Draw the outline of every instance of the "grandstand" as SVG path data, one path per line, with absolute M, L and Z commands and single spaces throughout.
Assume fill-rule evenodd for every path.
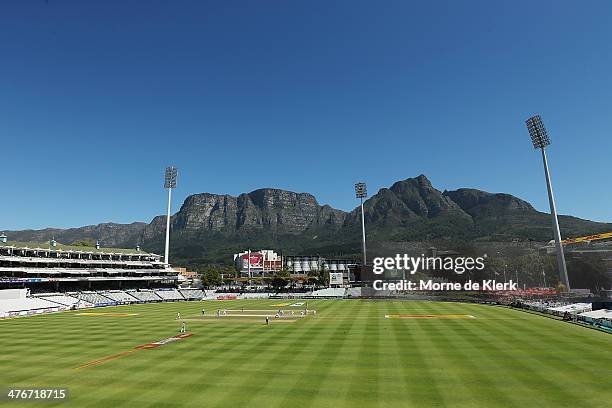
M 0 291 L 0 317 L 10 317 L 21 316 L 65 310 L 68 307 L 40 298 L 36 298 L 28 297 L 28 291 L 24 289 L 16 289 L 10 290 Z
M 127 304 L 131 303 L 138 302 L 138 299 L 137 299 L 126 292 L 117 290 L 118 291 L 109 291 L 103 292 L 103 295 L 110 299 L 119 303 Z
M 42 299 L 30 298 L 24 299 L 6 300 L 0 301 L 0 317 L 10 317 L 43 313 L 55 312 L 58 311 L 65 310 L 65 307 Z
M 143 303 L 168 301 L 202 300 L 206 298 L 213 299 L 217 297 L 212 291 L 208 294 L 201 290 L 189 288 L 178 290 L 171 288 L 165 288 L 156 290 L 104 291 L 97 292 L 93 291 L 62 293 L 42 293 L 30 297 L 27 289 L 18 289 L 0 290 L 0 318 L 22 316 L 43 313 L 55 312 L 73 309 L 79 309 L 137 303 Z
M 196 300 L 245 299 L 266 299 L 272 297 L 294 298 L 301 297 L 326 298 L 343 298 L 347 289 L 339 288 L 328 288 L 300 294 L 292 293 L 281 293 L 275 295 L 271 293 L 248 293 L 240 294 L 208 291 L 192 288 L 159 288 L 161 289 L 117 290 L 89 291 L 58 293 L 41 293 L 30 297 L 27 289 L 0 290 L 0 318 L 49 312 L 97 307 L 112 306 L 123 304 Z
M 198 289 L 180 289 L 179 291 L 183 297 L 184 299 L 191 300 L 200 300 L 204 298 L 205 294 L 202 290 Z
M 311 293 L 310 296 L 320 298 L 340 298 L 344 297 L 346 289 L 342 288 L 323 288 L 325 289 L 316 290 Z
M 70 293 L 73 297 L 77 297 L 81 300 L 92 304 L 95 306 L 101 306 L 112 305 L 116 304 L 116 302 L 100 293 L 96 292 L 82 292 L 80 293 Z
M 155 292 L 162 300 L 168 301 L 172 301 L 183 300 L 185 299 L 178 290 L 174 289 L 160 289 Z
M 138 300 L 142 302 L 154 302 L 161 301 L 161 299 L 154 291 L 148 290 L 141 290 L 137 291 L 133 290 L 135 291 L 127 291 L 128 295 L 129 294 Z
M 0 289 L 10 289 L 25 288 L 37 293 L 77 292 L 103 290 L 119 290 L 175 286 L 178 281 L 178 273 L 163 263 L 160 255 L 134 249 L 99 248 L 61 245 L 52 241 L 48 243 L 28 243 L 8 241 L 0 243 Z M 122 296 L 120 301 L 126 301 L 130 296 Z
M 63 294 L 40 294 L 35 296 L 37 297 L 63 306 L 72 307 L 92 307 L 95 305 L 88 302 L 82 301 L 80 302 L 78 297 L 75 297 Z

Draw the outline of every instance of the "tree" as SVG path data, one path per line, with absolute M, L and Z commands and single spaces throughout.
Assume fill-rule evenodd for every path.
M 290 280 L 291 275 L 289 271 L 287 269 L 283 268 L 283 269 L 275 273 L 272 278 L 271 283 L 272 286 L 274 290 L 278 292 L 279 291 L 286 287 L 286 286 Z
M 207 287 L 207 288 L 221 285 L 223 282 L 221 276 L 223 269 L 217 266 L 212 265 L 205 266 L 200 274 L 200 278 L 202 282 L 203 286 Z
M 607 275 L 607 271 L 608 267 L 599 255 L 584 255 L 580 257 L 567 257 L 567 265 L 569 276 L 570 286 L 574 288 L 589 289 L 594 293 L 598 293 L 603 289 L 608 288 L 611 284 L 610 279 Z
M 484 270 L 486 279 L 490 279 L 503 280 L 504 270 L 506 267 L 507 260 L 500 257 L 489 256 L 485 261 L 485 268 Z
M 306 282 L 311 285 L 315 286 L 319 284 L 320 280 L 320 271 L 316 270 L 311 270 L 307 272 L 307 277 Z
M 321 266 L 318 272 L 318 284 L 323 287 L 325 287 L 329 286 L 329 270 L 324 266 L 326 265 L 321 265 Z
M 225 266 L 219 266 L 220 274 L 222 274 L 224 278 L 229 277 L 233 277 L 236 275 L 236 271 L 234 267 L 232 266 L 223 265 Z

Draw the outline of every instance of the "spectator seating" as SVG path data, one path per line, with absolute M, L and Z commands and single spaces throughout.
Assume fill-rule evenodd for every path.
M 203 291 L 199 289 L 178 289 L 181 294 L 185 299 L 194 300 L 199 300 L 203 299 L 205 295 Z
M 16 298 L 14 299 L 4 299 L 0 300 L 0 317 L 9 317 L 49 312 L 56 311 L 65 310 L 66 306 L 61 305 L 39 298 Z
M 140 301 L 145 302 L 151 302 L 160 301 L 161 299 L 154 291 L 148 290 L 141 290 L 137 291 L 128 291 L 129 294 Z
M 107 305 L 115 304 L 115 301 L 97 292 L 80 292 L 79 299 L 83 301 L 91 303 L 96 306 Z
M 138 301 L 138 300 L 126 292 L 117 290 L 118 291 L 109 291 L 103 292 L 104 296 L 105 296 L 110 299 L 120 303 L 130 303 Z
M 172 300 L 170 301 L 179 300 L 184 300 L 184 298 L 178 290 L 174 289 L 159 289 L 154 292 L 163 300 Z
M 205 291 L 193 288 L 176 289 L 175 288 L 151 290 L 147 289 L 135 290 L 110 290 L 97 292 L 91 291 L 60 293 L 52 293 L 38 294 L 31 297 L 25 293 L 21 297 L 9 298 L 0 298 L 0 318 L 19 316 L 24 316 L 41 313 L 61 311 L 76 308 L 80 309 L 92 307 L 113 305 L 125 303 L 191 300 L 216 299 L 219 295 L 214 291 Z M 237 296 L 232 292 L 231 296 Z M 270 294 L 261 294 L 267 296 Z
M 346 290 L 343 288 L 326 288 L 324 289 L 316 290 L 312 292 L 311 296 L 316 297 L 343 297 L 345 293 Z
M 78 305 L 79 301 L 78 297 L 71 296 L 62 294 L 45 294 L 43 295 L 38 295 L 37 297 L 42 299 L 56 303 L 65 306 L 71 307 L 74 305 Z M 80 307 L 92 307 L 93 304 L 86 302 L 81 302 Z

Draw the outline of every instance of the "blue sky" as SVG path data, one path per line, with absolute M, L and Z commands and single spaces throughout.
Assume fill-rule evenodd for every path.
M 540 155 L 532 149 L 523 120 L 540 112 L 553 140 L 549 155 L 559 212 L 612 223 L 612 136 L 612 23 L 612 3 L 607 1 L 354 1 L 79 1 L 43 0 L 0 3 L 0 161 L 3 185 L 0 203 L 0 229 L 67 227 L 99 223 L 145 221 L 164 212 L 163 169 L 174 162 L 180 170 L 174 212 L 188 194 L 203 192 L 238 194 L 266 186 L 313 193 L 321 203 L 348 210 L 355 206 L 353 182 L 365 180 L 371 194 L 395 181 L 425 173 L 439 190 L 467 187 L 514 194 L 547 211 L 548 207 Z

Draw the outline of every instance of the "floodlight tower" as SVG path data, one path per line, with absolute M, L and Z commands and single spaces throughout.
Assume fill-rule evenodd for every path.
M 365 182 L 359 182 L 355 184 L 355 188 L 356 198 L 360 198 L 361 216 L 362 232 L 362 236 L 363 266 L 367 265 L 366 252 L 366 240 L 365 227 L 364 208 L 363 204 L 364 200 L 367 196 L 367 188 Z
M 551 144 L 547 132 L 539 115 L 536 115 L 526 120 L 526 125 L 530 135 L 534 148 L 541 150 L 548 192 L 549 202 L 556 248 L 559 273 L 561 281 L 565 286 L 569 292 L 570 287 L 563 247 L 561 243 L 561 237 L 556 208 L 552 187 L 551 177 L 550 176 L 545 148 Z
M 169 251 L 170 229 L 171 205 L 171 201 L 172 189 L 176 188 L 177 174 L 177 168 L 174 166 L 167 166 L 165 172 L 165 179 L 164 188 L 168 189 L 168 198 L 167 215 L 166 226 L 165 249 L 165 254 L 164 261 L 167 267 L 169 267 Z

